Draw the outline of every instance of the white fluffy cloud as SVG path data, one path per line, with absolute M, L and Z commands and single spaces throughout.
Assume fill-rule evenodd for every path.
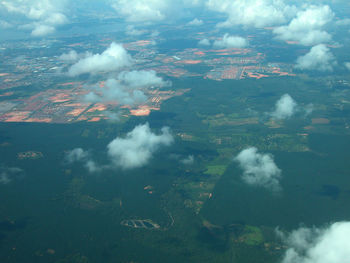
M 332 71 L 334 66 L 337 64 L 333 55 L 330 51 L 330 49 L 323 44 L 319 44 L 311 48 L 310 52 L 305 55 L 298 58 L 296 68 L 304 70 L 309 70 L 328 71 Z
M 120 73 L 118 76 L 119 81 L 123 84 L 129 87 L 135 88 L 146 87 L 161 87 L 170 86 L 172 82 L 166 81 L 164 81 L 161 77 L 157 76 L 156 72 L 154 70 L 146 71 L 145 70 L 137 71 L 132 71 L 127 72 L 125 71 Z
M 267 114 L 273 118 L 278 120 L 287 119 L 291 117 L 297 113 L 300 113 L 305 117 L 309 115 L 313 112 L 314 107 L 313 104 L 303 105 L 305 106 L 299 106 L 293 98 L 288 94 L 285 94 L 281 96 L 281 97 L 276 103 L 274 111 Z
M 204 46 L 210 46 L 211 44 L 209 39 L 203 39 L 199 41 L 198 44 Z
M 236 1 L 228 0 L 208 0 L 206 6 L 211 10 L 221 12 L 227 14 L 228 20 L 218 26 L 228 27 L 236 25 L 240 25 L 249 26 L 260 28 L 268 26 L 279 25 L 288 21 L 289 17 L 293 16 L 297 9 L 293 6 L 286 5 L 283 0 L 234 0 Z
M 103 53 L 99 54 L 92 54 L 80 60 L 75 64 L 71 66 L 68 72 L 69 76 L 75 76 L 80 75 L 86 73 L 93 73 L 91 74 L 102 72 L 111 72 L 115 71 L 124 67 L 130 66 L 132 63 L 132 58 L 124 48 L 122 45 L 113 42 Z
M 221 40 L 216 40 L 213 44 L 214 47 L 219 48 L 242 48 L 247 46 L 248 45 L 248 41 L 244 38 L 237 36 L 230 36 L 229 34 L 225 34 Z
M 338 26 L 345 26 L 350 25 L 350 18 L 345 18 L 347 19 L 343 19 L 336 21 L 335 25 L 336 24 Z
M 106 169 L 115 169 L 116 167 L 126 169 L 138 168 L 147 164 L 153 156 L 154 153 L 164 146 L 168 146 L 172 144 L 174 140 L 168 127 L 163 127 L 161 130 L 161 134 L 158 135 L 152 132 L 147 122 L 146 124 L 137 126 L 123 138 L 118 137 L 111 141 L 107 146 L 107 153 L 111 163 L 104 165 L 98 165 L 91 157 L 90 152 L 86 151 L 81 148 L 74 149 L 66 153 L 65 159 L 66 163 L 71 164 L 77 162 L 83 163 L 86 169 L 91 173 L 100 172 Z
M 108 111 L 108 110 L 103 112 L 104 116 L 105 116 L 107 117 L 107 121 L 111 123 L 115 123 L 119 122 L 121 117 L 121 113 L 120 112 L 116 112 Z
M 81 148 L 76 148 L 72 150 L 67 152 L 65 157 L 65 161 L 69 164 L 76 163 L 74 162 L 79 162 L 84 163 L 84 165 L 89 172 L 94 173 L 92 172 L 97 172 L 101 170 L 101 168 L 97 166 L 95 162 L 92 160 L 89 152 L 84 150 Z
M 268 154 L 264 154 L 258 153 L 258 149 L 254 147 L 250 147 L 242 151 L 236 156 L 234 160 L 238 162 L 243 172 L 242 178 L 247 184 L 252 185 L 260 186 L 268 189 L 274 192 L 277 192 L 281 190 L 281 187 L 279 182 L 281 178 L 281 170 L 277 167 L 275 163 L 272 155 Z
M 350 222 L 337 222 L 327 228 L 321 229 L 311 228 L 313 229 L 305 228 L 301 228 L 292 232 L 290 235 L 286 236 L 280 232 L 279 233 L 289 247 L 286 252 L 282 261 L 282 263 L 342 263 L 347 262 L 350 258 Z
M 55 27 L 52 26 L 39 24 L 32 30 L 32 36 L 34 36 L 38 37 L 47 35 L 51 34 L 55 32 Z
M 271 113 L 271 116 L 276 119 L 285 119 L 289 118 L 295 114 L 297 110 L 297 104 L 289 94 L 285 94 L 276 102 L 275 111 Z
M 8 167 L 0 166 L 0 184 L 8 184 L 12 182 L 15 179 L 23 175 L 24 171 L 22 169 L 15 167 Z
M 116 0 L 112 2 L 112 6 L 118 13 L 120 15 L 124 17 L 129 21 L 136 22 L 142 22 L 146 21 L 149 22 L 160 21 L 165 19 L 171 5 L 171 0 Z
M 9 14 L 21 15 L 27 18 L 30 22 L 29 24 L 21 25 L 22 28 L 30 28 L 33 36 L 42 36 L 50 34 L 54 32 L 57 26 L 62 25 L 68 22 L 66 15 L 64 14 L 66 1 L 40 0 L 2 0 L 0 3 L 0 9 L 5 10 Z
M 0 20 L 0 28 L 4 29 L 8 29 L 13 27 L 14 26 L 10 23 L 4 20 Z
M 154 153 L 162 146 L 169 146 L 173 142 L 173 138 L 170 133 L 169 128 L 165 127 L 161 129 L 162 133 L 159 135 L 154 134 L 151 130 L 148 124 L 137 126 L 123 138 L 118 137 L 108 144 L 108 154 L 114 165 L 121 168 L 126 169 L 135 168 L 140 167 L 148 163 Z
M 114 101 L 119 103 L 119 105 L 130 105 L 141 104 L 147 101 L 147 97 L 142 90 L 138 90 L 132 89 L 128 89 L 128 87 L 121 85 L 118 80 L 114 79 L 108 79 L 105 83 L 104 87 L 98 88 L 86 95 L 84 99 L 85 101 L 94 103 L 99 102 L 110 102 Z
M 125 19 L 130 22 L 144 22 L 149 23 L 172 19 L 174 17 L 178 17 L 185 13 L 189 13 L 191 8 L 200 6 L 204 0 L 111 0 L 112 6 L 119 15 Z
M 189 155 L 188 157 L 181 160 L 180 161 L 182 164 L 187 165 L 192 165 L 194 162 L 194 157 L 193 155 Z
M 67 53 L 62 54 L 58 59 L 67 62 L 74 62 L 78 61 L 78 60 L 83 58 L 92 56 L 92 54 L 88 52 L 84 53 L 77 53 L 76 51 L 72 50 Z
M 273 31 L 277 36 L 278 39 L 286 41 L 296 41 L 303 45 L 308 46 L 312 46 L 323 43 L 330 42 L 332 38 L 330 34 L 322 29 L 333 20 L 334 14 L 331 9 L 327 4 L 323 6 L 311 6 L 304 10 L 298 12 L 296 17 L 286 26 L 282 26 L 277 28 Z
M 135 28 L 136 27 L 132 25 L 128 25 L 126 28 L 126 34 L 132 36 L 138 36 L 148 33 L 148 30 L 142 30 Z
M 203 21 L 196 18 L 194 19 L 187 24 L 187 25 L 192 26 L 199 26 L 203 25 Z
M 344 64 L 347 69 L 350 70 L 350 62 L 345 62 Z
M 155 71 L 132 71 L 128 72 L 122 72 L 118 75 L 118 79 L 109 79 L 105 82 L 104 86 L 93 89 L 90 93 L 85 96 L 84 100 L 90 102 L 108 102 L 115 101 L 122 105 L 130 105 L 141 104 L 147 101 L 147 97 L 142 90 L 147 88 L 160 87 L 170 86 L 171 82 L 162 80 L 162 78 L 157 76 Z
M 67 151 L 65 158 L 68 163 L 72 163 L 85 160 L 89 157 L 89 153 L 81 148 L 76 148 L 72 150 L 68 152 Z

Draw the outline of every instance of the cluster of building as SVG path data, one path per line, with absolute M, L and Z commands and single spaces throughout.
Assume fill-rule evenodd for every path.
M 109 118 L 107 112 L 120 112 L 127 117 L 131 115 L 140 116 L 149 115 L 152 110 L 159 110 L 162 102 L 174 96 L 179 96 L 189 90 L 167 89 L 147 89 L 143 91 L 149 100 L 141 105 L 121 105 L 117 102 L 89 103 L 81 99 L 90 91 L 84 87 L 86 81 L 67 82 L 67 77 L 64 73 L 69 65 L 64 61 L 60 61 L 59 55 L 73 49 L 90 50 L 94 44 L 101 47 L 107 47 L 112 40 L 107 38 L 96 41 L 60 42 L 56 40 L 17 42 L 13 45 L 6 43 L 0 44 L 0 57 L 3 62 L 0 68 L 0 122 L 42 122 L 67 123 L 79 121 L 95 122 Z M 291 66 L 283 64 L 264 64 L 265 56 L 251 49 L 245 48 L 216 49 L 206 48 L 189 48 L 182 50 L 172 50 L 165 54 L 159 53 L 154 42 L 150 40 L 143 40 L 126 43 L 124 46 L 128 51 L 133 53 L 134 63 L 133 70 L 154 70 L 160 75 L 174 78 L 187 77 L 200 77 L 220 81 L 226 79 L 262 78 L 272 76 L 284 76 L 293 75 Z M 199 65 L 210 69 L 206 74 L 197 69 Z M 44 48 L 46 56 L 40 56 Z M 49 58 L 48 53 L 55 54 Z

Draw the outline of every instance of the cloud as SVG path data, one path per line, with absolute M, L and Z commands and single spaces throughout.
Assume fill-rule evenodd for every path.
M 239 163 L 240 166 L 243 171 L 242 177 L 243 181 L 250 185 L 254 185 L 263 187 L 268 189 L 274 192 L 278 192 L 282 189 L 279 182 L 281 178 L 281 170 L 277 167 L 275 163 L 272 155 L 268 154 L 259 154 L 256 147 L 251 147 L 242 151 L 236 156 L 234 160 Z
M 54 33 L 55 32 L 55 28 L 53 26 L 43 25 L 40 25 L 36 26 L 33 30 L 31 34 L 33 35 L 31 36 L 37 36 L 35 37 L 43 36 Z
M 153 30 L 151 34 L 149 35 L 153 38 L 155 38 L 159 36 L 160 34 L 161 33 L 157 30 Z M 156 43 L 155 40 L 154 43 Z
M 128 25 L 126 29 L 126 34 L 130 36 L 138 36 L 148 33 L 148 30 L 141 30 L 137 29 L 132 25 Z
M 188 23 L 186 24 L 189 26 L 199 26 L 203 25 L 203 21 L 196 18 L 194 19 Z
M 180 160 L 181 163 L 185 165 L 190 165 L 194 163 L 194 157 L 193 155 L 189 155 L 187 158 Z
M 98 172 L 102 170 L 102 168 L 97 165 L 91 158 L 90 152 L 86 151 L 81 148 L 76 148 L 72 150 L 67 152 L 65 157 L 65 161 L 69 164 L 71 164 L 77 162 L 83 163 L 87 170 L 91 173 Z
M 225 34 L 221 40 L 216 40 L 213 44 L 214 47 L 219 48 L 242 48 L 247 46 L 248 45 L 248 41 L 245 39 L 241 37 L 237 36 L 230 36 L 229 34 Z
M 8 184 L 12 182 L 15 179 L 19 177 L 23 176 L 24 172 L 22 169 L 15 167 L 8 167 L 0 166 L 0 184 Z
M 182 16 L 189 15 L 194 8 L 201 7 L 203 4 L 204 0 L 110 0 L 111 5 L 116 12 L 123 18 L 130 22 L 139 22 L 154 23 L 162 21 L 168 21 Z
M 8 29 L 13 27 L 14 26 L 10 23 L 4 20 L 0 20 L 0 28 L 4 29 Z
M 171 4 L 171 0 L 116 0 L 112 2 L 112 7 L 116 10 L 119 15 L 123 17 L 127 20 L 133 22 L 151 22 L 160 21 L 165 19 L 168 11 Z
M 82 58 L 82 55 L 77 53 L 76 51 L 72 50 L 67 53 L 62 54 L 59 58 L 59 60 L 70 62 L 74 62 L 80 60 L 78 59 Z M 91 54 L 89 53 L 87 53 L 86 56 L 91 56 Z
M 8 15 L 18 15 L 23 16 L 31 22 L 21 25 L 20 28 L 30 28 L 32 36 L 44 36 L 53 33 L 56 29 L 56 27 L 67 23 L 69 21 L 64 13 L 66 1 L 40 0 L 2 0 L 0 3 L 0 10 L 5 10 Z M 18 22 L 19 20 L 16 16 L 14 21 Z
M 215 40 L 213 43 L 213 47 L 216 48 L 243 48 L 247 46 L 248 45 L 248 41 L 244 38 L 237 36 L 230 36 L 230 35 L 226 33 L 220 40 Z M 210 40 L 205 38 L 199 41 L 198 45 L 206 46 L 210 46 L 211 44 Z
M 345 62 L 344 64 L 347 69 L 350 70 L 350 62 Z
M 167 81 L 164 81 L 161 77 L 157 76 L 156 72 L 154 70 L 146 71 L 145 70 L 137 71 L 132 71 L 127 72 L 125 71 L 120 73 L 118 76 L 119 81 L 123 84 L 129 87 L 135 88 L 144 87 L 142 88 L 151 87 L 162 87 L 171 86 L 171 82 Z
M 0 184 L 7 184 L 11 182 L 12 181 L 9 177 L 7 173 L 1 173 L 0 176 Z
M 173 143 L 174 139 L 170 133 L 169 128 L 163 127 L 161 131 L 162 133 L 159 135 L 152 133 L 148 124 L 147 124 L 137 126 L 123 138 L 118 137 L 108 144 L 108 155 L 115 166 L 120 167 L 124 169 L 128 169 L 135 168 L 143 166 L 149 162 L 155 152 L 162 146 L 168 146 Z
M 298 12 L 296 17 L 286 26 L 282 26 L 277 28 L 273 31 L 277 36 L 276 38 L 281 40 L 288 41 L 296 41 L 303 45 L 308 46 L 312 46 L 323 43 L 329 42 L 332 40 L 332 36 L 328 33 L 322 29 L 333 20 L 334 14 L 331 9 L 327 4 L 323 6 L 311 6 L 304 10 Z
M 210 46 L 211 44 L 209 40 L 207 39 L 203 39 L 199 41 L 198 44 L 204 46 Z
M 281 96 L 281 97 L 276 103 L 274 112 L 268 113 L 268 115 L 269 115 L 273 118 L 278 120 L 287 119 L 291 117 L 297 113 L 302 113 L 304 117 L 308 116 L 312 113 L 314 108 L 313 104 L 309 104 L 304 106 L 299 106 L 293 98 L 288 94 L 285 94 Z
M 126 87 L 122 85 L 115 79 L 108 79 L 105 83 L 104 87 L 98 88 L 91 92 L 87 94 L 84 98 L 85 101 L 93 103 L 102 102 L 117 102 L 121 105 L 130 105 L 141 104 L 147 101 L 147 97 L 142 90 L 130 90 Z
M 104 111 L 103 114 L 107 117 L 107 121 L 113 123 L 119 122 L 120 120 L 121 114 L 120 112 Z
M 305 228 L 303 227 L 296 230 L 287 236 L 278 231 L 279 235 L 289 247 L 285 253 L 283 258 L 282 263 L 342 263 L 347 261 L 350 257 L 350 222 L 337 222 L 326 228 L 321 229 L 313 228 Z
M 224 23 L 219 24 L 219 26 L 224 27 L 229 27 L 233 26 L 240 25 L 259 28 L 270 26 L 279 25 L 284 23 L 288 21 L 289 17 L 293 16 L 296 12 L 296 7 L 287 5 L 281 0 L 234 0 L 236 1 L 228 0 L 208 0 L 206 4 L 209 9 L 215 11 L 227 14 L 228 18 Z
M 138 168 L 147 164 L 153 156 L 153 154 L 163 146 L 168 146 L 172 144 L 174 140 L 168 127 L 163 127 L 161 130 L 161 134 L 158 135 L 152 132 L 147 122 L 146 124 L 137 126 L 123 138 L 118 137 L 111 141 L 107 146 L 107 154 L 111 162 L 105 165 L 98 165 L 91 157 L 91 153 L 80 148 L 76 148 L 66 153 L 65 158 L 65 163 L 70 164 L 77 162 L 83 163 L 85 168 L 91 173 L 100 172 L 107 169 L 113 169 L 118 168 L 127 169 Z
M 94 173 L 102 171 L 104 168 L 105 167 L 101 167 L 96 164 L 95 161 L 91 160 L 87 160 L 84 165 L 86 168 L 90 173 Z
M 121 105 L 134 105 L 141 104 L 147 101 L 148 97 L 147 97 L 142 89 L 152 88 L 157 87 L 163 87 L 170 86 L 172 82 L 165 81 L 160 77 L 157 76 L 155 71 L 140 71 L 121 72 L 116 79 L 109 79 L 105 82 L 103 86 L 96 88 L 96 87 L 89 93 L 84 97 L 84 101 L 96 103 L 97 102 L 110 102 L 114 101 L 119 103 Z
M 35 20 L 45 19 L 49 19 L 53 16 L 55 17 L 59 16 L 62 22 L 62 13 L 59 12 L 62 11 L 66 1 L 62 1 L 42 0 L 3 0 L 0 2 L 0 6 L 8 12 L 11 13 L 20 14 L 24 15 L 29 18 Z
M 295 114 L 297 110 L 297 104 L 289 94 L 285 94 L 276 102 L 275 111 L 271 113 L 271 116 L 276 119 L 285 119 L 289 118 Z
M 311 48 L 310 52 L 305 55 L 298 58 L 296 67 L 297 69 L 306 70 L 331 71 L 332 71 L 334 66 L 337 64 L 333 55 L 330 51 L 328 47 L 327 48 L 324 44 L 320 44 Z
M 132 58 L 124 48 L 122 45 L 113 42 L 103 53 L 99 54 L 90 54 L 86 57 L 80 60 L 75 64 L 71 66 L 68 72 L 69 76 L 77 76 L 86 73 L 90 73 L 92 74 L 102 72 L 112 72 L 131 65 L 132 63 Z
M 314 106 L 312 103 L 307 105 L 304 107 L 304 115 L 305 117 L 311 114 L 314 110 Z
M 81 148 L 76 148 L 66 153 L 65 159 L 68 163 L 72 163 L 87 160 L 90 154 L 86 151 Z
M 345 18 L 347 19 L 342 19 L 335 22 L 336 25 L 339 26 L 345 26 L 350 25 L 350 18 Z
M 67 23 L 67 19 L 65 15 L 61 13 L 52 13 L 43 21 L 46 23 L 47 23 L 51 25 L 62 25 Z

